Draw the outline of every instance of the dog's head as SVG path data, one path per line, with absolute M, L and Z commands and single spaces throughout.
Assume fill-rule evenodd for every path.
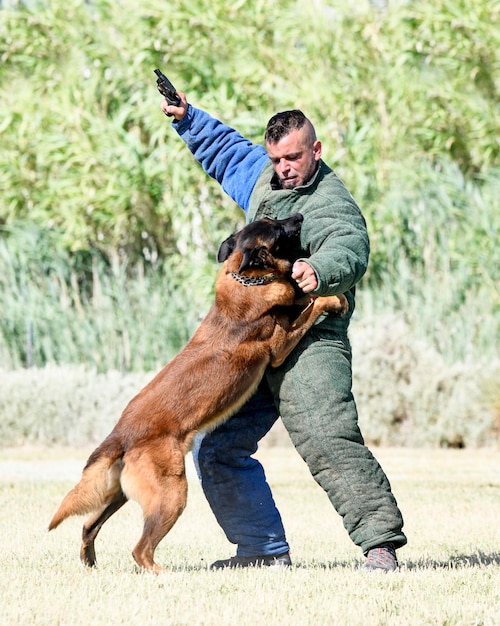
M 292 263 L 300 256 L 300 233 L 303 220 L 303 216 L 298 213 L 288 218 L 280 220 L 265 218 L 252 222 L 226 239 L 220 246 L 217 257 L 219 262 L 224 262 L 234 253 L 238 252 L 239 261 L 238 274 L 248 269 L 256 269 L 267 270 L 275 267 L 276 259 L 283 259 Z

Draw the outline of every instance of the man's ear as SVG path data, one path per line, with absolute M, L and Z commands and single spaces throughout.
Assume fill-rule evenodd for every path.
M 234 250 L 236 245 L 236 241 L 235 232 L 224 241 L 220 244 L 219 249 L 217 255 L 217 261 L 220 263 L 224 262 L 231 254 Z
M 321 157 L 322 153 L 322 145 L 321 141 L 317 140 L 313 143 L 313 148 L 314 160 L 318 162 Z
M 246 269 L 252 268 L 256 268 L 267 269 L 267 261 L 269 254 L 269 252 L 265 246 L 261 246 L 258 248 L 254 248 L 246 250 L 243 253 L 242 261 L 239 268 L 239 274 Z

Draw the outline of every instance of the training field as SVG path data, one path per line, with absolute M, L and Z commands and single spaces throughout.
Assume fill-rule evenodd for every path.
M 45 529 L 62 497 L 78 478 L 89 450 L 0 449 L 1 528 L 0 551 L 0 626 L 21 625 L 110 626 L 187 625 L 295 625 L 299 626 L 348 625 L 500 625 L 500 467 L 498 450 L 443 450 L 373 449 L 390 479 L 405 519 L 409 544 L 399 552 L 401 572 L 388 574 L 367 574 L 358 569 L 363 557 L 352 544 L 323 492 L 313 481 L 302 461 L 291 447 L 264 448 L 261 455 L 287 530 L 295 566 L 288 571 L 248 570 L 210 572 L 207 567 L 213 560 L 230 556 L 234 553 L 216 524 L 195 477 L 190 456 L 187 460 L 190 489 L 187 509 L 172 532 L 161 543 L 156 554 L 158 563 L 169 567 L 171 572 L 157 576 L 137 572 L 130 553 L 141 532 L 141 511 L 135 503 L 128 504 L 105 525 L 96 543 L 99 568 L 89 571 L 80 566 L 78 555 L 82 519 L 72 518 L 50 534 Z

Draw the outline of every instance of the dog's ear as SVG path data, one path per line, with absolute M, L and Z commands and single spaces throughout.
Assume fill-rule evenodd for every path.
M 217 255 L 217 261 L 220 263 L 224 262 L 231 254 L 234 250 L 236 245 L 236 233 L 233 233 L 224 241 L 220 244 Z
M 268 265 L 267 264 L 269 253 L 268 249 L 264 246 L 261 246 L 257 248 L 246 249 L 243 253 L 242 261 L 239 268 L 239 273 L 240 273 L 247 269 L 252 268 L 256 268 L 267 269 Z

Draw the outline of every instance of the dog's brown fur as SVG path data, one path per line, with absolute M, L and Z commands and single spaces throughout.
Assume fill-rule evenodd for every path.
M 168 364 L 131 400 L 111 433 L 91 455 L 83 471 L 80 482 L 67 494 L 50 523 L 49 530 L 54 529 L 69 516 L 93 513 L 83 526 L 80 558 L 88 566 L 96 564 L 94 541 L 103 523 L 131 498 L 142 506 L 144 517 L 143 533 L 132 553 L 139 567 L 158 572 L 163 569 L 154 562 L 154 550 L 185 509 L 187 494 L 184 458 L 197 431 L 211 429 L 234 413 L 254 392 L 268 365 L 279 366 L 321 314 L 329 310 L 343 315 L 348 307 L 344 295 L 313 299 L 291 324 L 287 313 L 296 300 L 296 292 L 290 280 L 291 252 L 282 253 L 282 249 L 297 242 L 302 216 L 298 215 L 286 220 L 263 220 L 250 224 L 224 242 L 219 251 L 219 261 L 225 261 L 216 281 L 214 304 L 186 347 Z M 263 275 L 262 284 L 246 285 L 237 279 L 254 281 Z

